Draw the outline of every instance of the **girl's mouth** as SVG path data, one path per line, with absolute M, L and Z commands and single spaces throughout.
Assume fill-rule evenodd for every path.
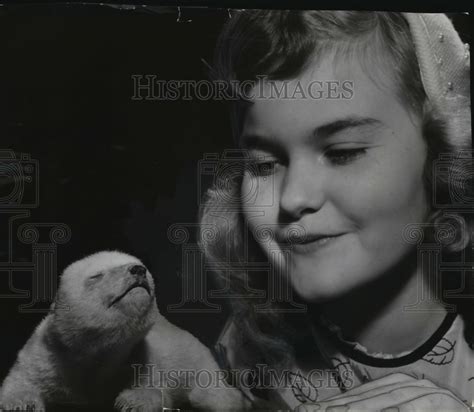
M 328 235 L 309 237 L 302 242 L 293 243 L 291 246 L 292 251 L 297 254 L 306 254 L 315 252 L 326 248 L 338 241 L 344 234 L 338 234 L 336 235 Z

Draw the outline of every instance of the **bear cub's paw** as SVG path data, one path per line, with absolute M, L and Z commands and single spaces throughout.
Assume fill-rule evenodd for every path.
M 2 397 L 0 400 L 0 411 L 32 411 L 39 412 L 37 411 L 45 412 L 45 406 L 43 401 L 39 395 L 35 393 L 22 392 Z
M 114 406 L 117 411 L 124 412 L 162 412 L 162 400 L 161 391 L 154 389 L 126 389 L 119 394 L 115 401 L 115 405 Z

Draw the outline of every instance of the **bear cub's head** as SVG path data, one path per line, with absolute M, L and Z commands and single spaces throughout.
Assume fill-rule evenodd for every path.
M 143 337 L 148 331 L 155 320 L 157 312 L 154 281 L 150 273 L 139 259 L 121 252 L 113 251 L 104 251 L 89 256 L 74 263 L 67 267 L 61 276 L 60 283 L 54 306 L 52 326 L 55 334 L 68 346 L 83 344 L 110 347 Z

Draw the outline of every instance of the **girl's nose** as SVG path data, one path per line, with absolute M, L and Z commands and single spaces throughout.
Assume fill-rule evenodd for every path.
M 324 202 L 324 187 L 325 181 L 324 170 L 317 163 L 314 159 L 309 159 L 292 162 L 288 167 L 280 189 L 280 209 L 282 214 L 292 219 L 300 219 L 303 215 L 317 212 L 322 206 Z

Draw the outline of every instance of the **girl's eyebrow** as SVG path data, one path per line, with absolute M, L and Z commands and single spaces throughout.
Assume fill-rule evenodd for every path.
M 379 120 L 373 118 L 350 116 L 349 117 L 338 119 L 316 127 L 310 137 L 311 141 L 316 137 L 318 140 L 323 139 L 327 139 L 332 136 L 345 130 L 368 126 L 377 128 L 383 126 L 383 123 Z M 276 139 L 256 134 L 245 134 L 240 137 L 242 147 L 249 150 L 252 149 L 259 149 L 272 151 L 281 150 L 282 146 Z
M 335 120 L 317 127 L 313 132 L 313 136 L 319 139 L 324 139 L 328 138 L 333 135 L 345 130 L 350 129 L 366 126 L 372 126 L 379 127 L 384 124 L 380 121 L 373 118 L 357 117 L 352 116 L 341 119 Z

